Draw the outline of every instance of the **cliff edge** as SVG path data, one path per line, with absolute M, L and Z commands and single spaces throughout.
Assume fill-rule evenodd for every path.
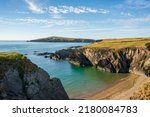
M 62 100 L 69 99 L 67 94 L 64 89 L 59 79 L 55 78 L 51 79 L 48 74 L 47 72 L 46 72 L 42 69 L 38 67 L 29 60 L 24 56 L 20 54 L 16 53 L 6 53 L 2 52 L 4 53 L 0 53 L 0 99 L 4 99 L 25 100 Z

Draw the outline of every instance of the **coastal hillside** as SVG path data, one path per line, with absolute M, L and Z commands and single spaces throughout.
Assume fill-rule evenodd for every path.
M 103 40 L 100 42 L 95 43 L 87 45 L 82 47 L 71 49 L 66 49 L 60 50 L 48 56 L 49 58 L 57 60 L 67 60 L 72 64 L 84 67 L 87 66 L 93 66 L 97 68 L 98 70 L 102 70 L 107 72 L 120 73 L 134 73 L 128 79 L 128 77 L 122 80 L 115 85 L 103 91 L 91 96 L 87 97 L 87 99 L 124 99 L 143 100 L 150 99 L 150 79 L 149 81 L 150 73 L 150 38 L 130 38 L 128 39 L 113 39 Z
M 150 47 L 150 38 L 124 38 L 122 39 L 107 39 L 100 41 L 102 42 L 96 42 L 98 43 L 90 44 L 83 47 L 86 48 L 104 48 L 119 49 L 129 47 L 142 47 L 150 49 L 150 48 L 147 47 Z
M 65 49 L 58 51 L 54 54 L 51 54 L 49 57 L 53 59 L 59 60 L 60 59 L 66 59 L 71 63 L 75 65 L 84 66 L 94 66 L 98 69 L 105 71 L 117 73 L 130 73 L 143 74 L 147 76 L 150 76 L 150 38 L 131 38 L 127 39 L 121 39 L 103 40 L 103 41 L 87 45 L 79 48 L 73 49 Z
M 47 72 L 46 72 L 42 69 L 38 67 L 29 60 L 24 56 L 20 54 L 14 52 L 10 53 L 1 52 L 0 55 L 0 99 L 5 99 L 3 100 L 12 99 L 27 100 L 25 99 L 34 100 L 59 100 L 59 99 L 62 100 L 69 99 L 59 79 L 55 78 L 51 79 L 48 74 Z
M 30 42 L 89 42 L 90 43 L 100 41 L 100 40 L 89 39 L 79 38 L 72 38 L 64 37 L 50 36 L 52 37 L 41 38 L 33 40 L 27 41 Z

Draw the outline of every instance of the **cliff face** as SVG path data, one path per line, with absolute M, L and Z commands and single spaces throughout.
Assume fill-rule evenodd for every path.
M 98 69 L 105 71 L 117 73 L 128 73 L 130 72 L 138 74 L 143 74 L 149 76 L 150 76 L 150 52 L 148 48 L 136 47 L 127 47 L 125 48 L 118 49 L 104 48 L 82 48 L 63 50 L 58 51 L 54 54 L 50 55 L 50 58 L 58 60 L 61 59 L 65 60 L 66 59 L 71 63 L 75 65 L 84 66 L 94 66 Z
M 0 99 L 18 99 L 22 100 L 23 99 L 40 100 L 44 100 L 44 99 L 48 100 L 50 99 L 57 100 L 62 99 L 60 100 L 69 99 L 59 79 L 55 78 L 51 79 L 50 78 L 47 72 L 46 72 L 40 68 L 39 68 L 34 64 L 27 59 L 27 58 L 22 55 L 15 53 L 0 53 Z
M 124 48 L 116 50 L 107 48 L 91 49 L 85 49 L 84 48 L 83 53 L 85 56 L 92 64 L 94 66 L 101 70 L 120 73 L 134 72 L 132 73 L 144 74 L 148 76 L 150 76 L 150 52 L 149 50 L 145 48 L 133 47 L 127 47 L 129 48 Z

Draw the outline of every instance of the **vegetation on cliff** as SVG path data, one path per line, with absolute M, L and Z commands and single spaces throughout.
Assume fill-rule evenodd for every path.
M 35 72 L 33 71 L 37 70 L 37 66 L 36 65 L 31 63 L 24 55 L 14 52 L 1 52 L 0 55 L 0 79 L 4 78 L 5 73 L 7 70 L 13 68 L 11 69 L 15 69 L 15 68 L 19 70 L 19 75 L 22 76 L 25 71 L 28 72 Z
M 10 59 L 15 60 L 13 59 L 22 60 L 26 59 L 26 57 L 21 54 L 19 54 L 15 52 L 1 52 L 0 55 L 0 60 L 2 61 L 3 60 Z
M 2 52 L 1 54 L 0 52 L 0 99 L 25 99 L 38 100 L 51 99 L 56 100 L 61 99 L 69 99 L 67 94 L 64 89 L 59 79 L 55 78 L 50 78 L 47 72 L 45 72 L 45 71 L 34 64 L 24 56 L 15 52 L 9 53 Z
M 129 47 L 144 47 L 149 46 L 145 44 L 150 43 L 150 38 L 126 38 L 124 39 L 107 39 L 103 40 L 100 42 L 95 43 L 84 46 L 84 48 L 108 48 L 117 49 Z

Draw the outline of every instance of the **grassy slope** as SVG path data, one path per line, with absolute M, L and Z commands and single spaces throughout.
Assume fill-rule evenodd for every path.
M 146 43 L 150 43 L 150 38 L 128 38 L 124 39 L 111 39 L 103 40 L 103 41 L 92 44 L 90 44 L 83 47 L 86 48 L 101 48 L 105 47 L 117 49 L 121 48 L 130 47 L 145 47 L 145 46 Z
M 26 58 L 26 57 L 21 54 L 14 52 L 0 52 L 0 60 L 5 59 L 13 59 L 18 60 L 16 59 L 21 60 L 22 60 Z

